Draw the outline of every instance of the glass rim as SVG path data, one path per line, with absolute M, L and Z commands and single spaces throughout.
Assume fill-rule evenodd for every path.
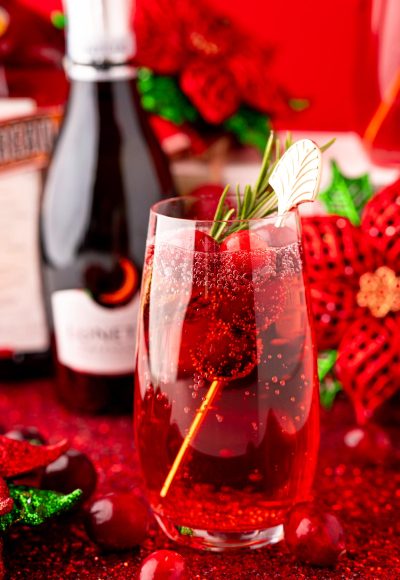
M 160 213 L 159 208 L 168 205 L 168 203 L 186 200 L 200 201 L 203 198 L 187 194 L 189 195 L 180 195 L 160 200 L 151 206 L 150 211 L 150 215 L 164 218 L 178 222 L 179 221 L 186 223 L 194 222 L 200 224 L 224 223 L 228 224 L 245 222 L 247 223 L 266 222 L 291 216 L 299 216 L 298 205 L 285 212 L 280 214 L 276 211 L 264 217 L 240 218 L 232 218 L 228 220 L 201 219 L 186 217 L 177 217 L 164 213 Z M 227 198 L 233 198 L 236 200 L 235 194 L 227 194 Z M 202 197 L 205 198 L 212 196 L 207 194 Z

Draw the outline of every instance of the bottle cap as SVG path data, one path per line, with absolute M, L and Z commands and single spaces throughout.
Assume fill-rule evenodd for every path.
M 136 48 L 135 37 L 133 29 L 133 18 L 134 0 L 63 0 L 67 19 L 67 60 L 72 64 L 97 66 L 102 67 L 128 63 L 135 54 Z

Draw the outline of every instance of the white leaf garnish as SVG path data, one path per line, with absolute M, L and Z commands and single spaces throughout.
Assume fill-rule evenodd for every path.
M 278 199 L 278 214 L 280 215 L 288 211 L 301 203 L 314 200 L 318 192 L 321 174 L 322 160 L 321 150 L 314 142 L 308 139 L 304 139 L 296 142 L 289 148 L 278 162 L 269 179 L 269 183 L 273 188 Z

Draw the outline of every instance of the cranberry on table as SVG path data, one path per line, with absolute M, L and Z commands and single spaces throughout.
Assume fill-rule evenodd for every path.
M 288 548 L 295 555 L 297 559 L 303 562 L 319 566 L 334 566 L 339 558 L 345 551 L 345 538 L 342 526 L 336 517 L 332 514 L 320 511 L 315 507 L 307 505 L 302 505 L 293 509 L 290 513 L 284 525 L 285 540 Z
M 176 552 L 168 550 L 161 550 L 151 553 L 143 562 L 139 574 L 139 580 L 183 580 L 187 578 L 185 561 L 183 557 Z
M 357 427 L 347 432 L 344 437 L 344 441 L 347 448 L 351 451 L 352 459 L 365 464 L 375 465 L 388 463 L 395 453 L 390 439 L 384 430 L 376 425 L 371 424 L 361 427 Z
M 150 524 L 149 510 L 142 500 L 132 493 L 124 493 L 110 493 L 93 501 L 87 509 L 86 520 L 85 524 L 89 537 L 104 549 L 114 551 L 131 549 L 140 544 L 146 539 Z
M 55 461 L 46 467 L 43 475 L 41 488 L 55 491 L 66 494 L 70 493 L 76 489 L 81 489 L 83 493 L 82 497 L 82 501 L 87 500 L 92 494 L 96 486 L 97 480 L 97 476 L 96 471 L 91 461 L 86 455 L 75 449 L 69 449 L 66 453 L 62 455 Z

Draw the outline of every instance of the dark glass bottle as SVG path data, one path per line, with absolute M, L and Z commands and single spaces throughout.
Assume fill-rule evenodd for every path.
M 149 207 L 163 196 L 174 193 L 167 161 L 142 109 L 135 82 L 135 70 L 128 63 L 131 56 L 132 34 L 128 27 L 129 0 L 98 0 L 96 4 L 103 9 L 101 22 L 96 22 L 95 14 L 90 13 L 94 3 L 70 1 L 70 5 L 76 8 L 68 14 L 69 65 L 68 72 L 71 79 L 71 88 L 64 121 L 46 179 L 41 214 L 41 235 L 48 306 L 52 316 L 57 367 L 57 385 L 60 396 L 71 407 L 87 412 L 111 411 L 115 410 L 130 411 L 133 390 L 134 348 L 141 269 L 144 255 Z M 111 10 L 112 3 L 112 10 L 122 10 L 116 42 L 115 21 L 112 27 L 107 19 L 107 9 Z M 81 32 L 87 22 L 86 36 L 81 37 L 75 31 Z M 92 17 L 95 33 L 88 24 Z M 82 11 L 75 12 L 77 5 L 82 6 Z

